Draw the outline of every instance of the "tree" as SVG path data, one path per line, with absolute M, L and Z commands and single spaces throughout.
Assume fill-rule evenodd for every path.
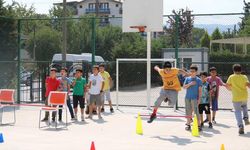
M 174 48 L 175 46 L 176 36 L 175 38 L 177 28 L 176 27 L 176 16 L 178 16 L 179 17 L 178 22 L 179 20 L 178 25 L 179 25 L 178 28 L 179 42 L 180 46 L 185 47 L 193 47 L 192 34 L 193 25 L 194 21 L 194 17 L 191 16 L 191 11 L 187 9 L 186 10 L 182 9 L 176 12 L 175 10 L 172 11 L 174 15 L 168 16 L 169 20 L 168 19 L 167 24 L 169 24 L 169 27 L 165 28 L 167 34 L 171 35 L 172 39 L 172 43 Z
M 222 38 L 222 34 L 220 32 L 218 26 L 214 31 L 211 36 L 211 40 L 223 39 Z M 213 50 L 219 50 L 220 49 L 219 44 L 213 44 L 212 47 Z
M 51 61 L 54 54 L 56 53 L 60 53 L 61 51 L 61 33 L 60 33 L 55 30 L 45 26 L 37 31 L 36 34 L 36 52 L 35 59 L 39 61 Z M 31 38 L 27 41 L 28 43 L 28 49 L 29 53 L 33 55 L 33 40 L 35 40 Z
M 206 31 L 203 29 L 197 28 L 193 28 L 192 31 L 192 35 L 193 47 L 200 47 L 201 45 L 201 40 L 204 35 Z
M 201 47 L 205 47 L 209 48 L 210 46 L 210 37 L 207 32 L 206 30 L 201 39 L 201 44 L 200 42 Z
M 17 46 L 17 33 L 16 31 L 17 27 L 17 23 L 15 19 L 14 18 L 14 13 L 13 9 L 11 5 L 4 6 L 4 1 L 0 0 L 0 49 L 0 60 L 3 61 L 14 61 L 17 56 L 16 54 Z M 16 76 L 16 69 L 17 71 L 16 65 L 14 62 L 10 63 L 4 63 L 0 64 L 0 70 L 3 70 L 4 72 L 0 74 L 0 80 L 1 80 L 0 84 L 0 88 L 15 88 L 13 84 L 12 86 L 11 83 L 12 79 Z

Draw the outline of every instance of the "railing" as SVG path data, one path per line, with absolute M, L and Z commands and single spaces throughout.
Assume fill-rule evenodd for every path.
M 102 9 L 104 8 L 99 8 L 98 12 L 101 13 L 105 13 L 109 14 L 110 13 L 110 9 L 108 8 L 106 8 Z M 90 8 L 86 9 L 86 13 L 88 14 L 89 13 L 96 13 L 96 8 L 91 8 L 89 9 Z

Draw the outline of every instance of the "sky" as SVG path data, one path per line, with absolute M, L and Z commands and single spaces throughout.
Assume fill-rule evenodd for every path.
M 166 15 L 171 14 L 171 13 L 173 9 L 178 10 L 181 8 L 188 8 L 194 12 L 191 13 L 195 14 L 220 13 L 238 13 L 243 12 L 243 0 L 163 0 L 164 2 L 164 14 Z M 53 8 L 53 3 L 61 2 L 64 0 L 14 0 L 20 3 L 25 4 L 29 6 L 33 5 L 35 8 L 37 13 L 49 14 L 49 9 Z M 227 17 L 223 16 L 218 16 L 216 17 L 197 17 L 195 21 L 195 24 L 226 24 L 234 24 L 240 21 L 240 16 L 235 16 Z M 7 4 L 11 4 L 13 0 L 4 0 Z M 74 0 L 67 0 L 68 2 L 71 1 L 76 1 Z M 250 2 L 250 0 L 245 1 Z

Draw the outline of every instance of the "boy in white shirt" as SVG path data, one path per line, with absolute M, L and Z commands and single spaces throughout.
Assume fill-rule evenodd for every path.
M 94 104 L 96 103 L 97 108 L 98 112 L 98 118 L 101 119 L 102 119 L 101 114 L 101 104 L 102 106 L 101 98 L 101 94 L 103 91 L 104 85 L 104 81 L 102 77 L 99 73 L 99 67 L 98 65 L 94 65 L 92 69 L 93 74 L 89 77 L 89 89 L 90 99 L 89 112 L 89 116 L 86 118 L 92 119 L 92 115 Z

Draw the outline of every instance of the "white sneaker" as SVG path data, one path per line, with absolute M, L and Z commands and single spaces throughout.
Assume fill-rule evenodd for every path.
M 85 121 L 84 116 L 85 115 L 81 115 L 81 121 Z

